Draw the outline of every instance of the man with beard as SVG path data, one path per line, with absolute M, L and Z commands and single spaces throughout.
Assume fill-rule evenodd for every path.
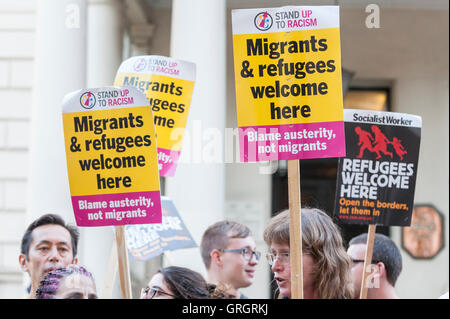
M 29 298 L 34 299 L 36 291 L 39 285 L 41 280 L 49 271 L 72 264 L 76 264 L 78 260 L 76 257 L 79 237 L 79 233 L 76 227 L 66 224 L 60 216 L 55 214 L 46 214 L 31 223 L 25 232 L 21 244 L 21 253 L 19 256 L 19 261 L 22 271 L 29 274 L 31 281 L 31 286 Z

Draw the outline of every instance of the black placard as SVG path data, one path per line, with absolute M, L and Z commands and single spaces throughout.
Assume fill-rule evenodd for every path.
M 342 222 L 362 224 L 372 224 L 388 226 L 409 226 L 411 222 L 420 143 L 421 127 L 421 120 L 419 116 L 399 113 L 352 110 L 344 110 L 346 144 L 347 156 L 339 159 L 335 207 L 334 213 Z

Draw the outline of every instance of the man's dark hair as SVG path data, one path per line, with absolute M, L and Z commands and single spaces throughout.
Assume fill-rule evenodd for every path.
M 388 237 L 382 234 L 375 234 L 374 242 L 373 247 L 373 251 L 372 260 L 378 262 L 382 262 L 385 266 L 387 277 L 388 282 L 394 287 L 402 268 L 402 259 L 401 254 L 398 248 L 394 242 Z M 367 244 L 367 233 L 359 235 L 350 240 L 349 245 L 363 244 Z
M 69 224 L 66 224 L 62 217 L 56 214 L 47 214 L 40 217 L 29 225 L 23 236 L 21 243 L 21 253 L 25 255 L 27 260 L 29 259 L 29 248 L 32 241 L 33 240 L 32 235 L 33 230 L 40 226 L 49 225 L 58 225 L 63 227 L 70 233 L 72 241 L 73 258 L 75 258 L 77 254 L 77 248 L 79 237 L 79 232 L 77 228 Z

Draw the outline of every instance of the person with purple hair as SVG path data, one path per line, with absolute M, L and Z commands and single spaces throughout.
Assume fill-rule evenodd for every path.
M 35 299 L 98 299 L 94 278 L 90 272 L 89 272 L 83 267 L 76 265 L 68 265 L 70 266 L 55 269 L 47 273 L 41 281 L 35 295 Z

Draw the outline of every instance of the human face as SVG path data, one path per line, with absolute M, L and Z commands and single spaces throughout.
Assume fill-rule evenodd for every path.
M 37 227 L 32 232 L 32 240 L 29 247 L 28 258 L 23 254 L 20 255 L 19 260 L 21 267 L 24 272 L 28 272 L 31 278 L 32 288 L 32 295 L 39 285 L 40 280 L 50 271 L 58 268 L 66 266 L 72 263 L 77 264 L 77 259 L 73 255 L 72 243 L 71 236 L 68 230 L 59 225 L 50 224 Z
M 290 261 L 288 260 L 282 262 L 277 257 L 274 261 L 271 267 L 272 271 L 274 275 L 274 279 L 277 284 L 281 295 L 290 298 L 291 296 L 291 282 L 290 275 L 291 277 Z M 273 242 L 270 247 L 270 253 L 274 255 L 280 256 L 282 254 L 286 254 L 290 253 L 290 248 L 288 244 L 284 243 L 282 244 Z
M 153 276 L 148 285 L 148 287 L 150 290 L 147 294 L 143 293 L 140 299 L 148 299 L 149 295 L 153 295 L 153 299 L 173 299 L 175 298 L 173 293 L 169 288 L 166 283 L 164 279 L 164 276 L 160 273 L 158 273 Z M 153 294 L 152 292 L 153 289 Z
M 71 274 L 62 281 L 60 286 L 55 295 L 55 299 L 97 299 L 98 297 L 96 291 L 95 285 L 91 278 L 84 275 L 78 274 Z
M 353 262 L 351 270 L 354 289 L 355 298 L 359 298 L 360 293 L 363 274 L 364 262 Z M 356 244 L 354 245 L 350 245 L 347 251 L 347 255 L 348 254 L 352 260 L 364 260 L 365 258 L 366 244 Z
M 290 259 L 286 259 L 285 261 L 280 261 L 280 259 L 276 258 L 271 267 L 274 274 L 274 279 L 279 287 L 280 295 L 291 298 L 291 274 Z M 314 271 L 315 263 L 313 257 L 308 254 L 302 254 L 303 274 L 303 294 L 304 298 L 315 298 L 314 277 Z M 290 253 L 290 248 L 289 244 L 283 243 L 272 243 L 270 247 L 270 253 L 279 256 L 282 254 Z
M 221 282 L 225 284 L 230 284 L 235 289 L 247 287 L 253 283 L 256 269 L 258 262 L 254 254 L 250 260 L 246 260 L 241 253 L 229 252 L 220 252 L 221 277 Z M 256 244 L 253 238 L 250 236 L 245 238 L 231 238 L 226 248 L 224 249 L 241 249 L 246 248 L 256 252 Z

